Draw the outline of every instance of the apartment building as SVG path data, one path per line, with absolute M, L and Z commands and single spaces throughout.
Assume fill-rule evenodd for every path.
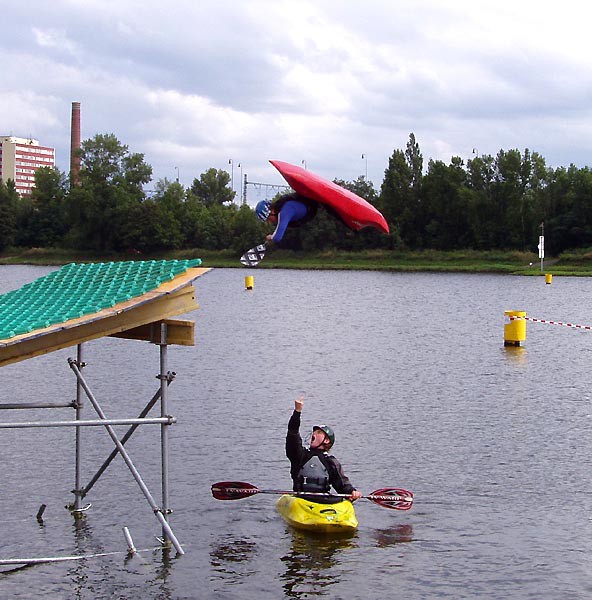
M 6 183 L 10 179 L 14 180 L 16 189 L 20 196 L 29 196 L 34 185 L 34 172 L 41 167 L 55 167 L 55 148 L 40 146 L 39 141 L 11 136 L 0 136 L 0 179 Z

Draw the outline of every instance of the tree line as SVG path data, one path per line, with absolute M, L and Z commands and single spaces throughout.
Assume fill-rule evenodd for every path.
M 388 236 L 368 228 L 355 233 L 322 209 L 306 227 L 289 229 L 281 246 L 304 251 L 382 249 L 427 249 L 454 250 L 458 249 L 535 251 L 544 224 L 546 251 L 556 255 L 567 249 L 592 245 L 592 171 L 587 167 L 549 168 L 540 154 L 527 150 L 500 150 L 496 156 L 485 155 L 466 160 L 453 156 L 449 163 L 429 159 L 426 169 L 419 145 L 412 132 L 405 149 L 398 149 L 390 156 L 379 191 L 361 175 L 356 181 L 335 181 L 377 206 L 388 221 L 391 231 Z M 39 168 L 30 198 L 19 198 L 12 180 L 0 184 L 0 251 L 10 247 L 57 247 L 104 252 L 154 253 L 177 249 L 230 250 L 239 253 L 261 241 L 271 226 L 261 224 L 250 207 L 235 205 L 235 192 L 229 187 L 230 175 L 225 171 L 212 168 L 201 174 L 187 189 L 177 181 L 158 180 L 152 193 L 144 191 L 152 176 L 152 168 L 144 161 L 144 154 L 132 153 L 112 134 L 100 134 L 83 142 L 80 151 L 81 167 L 75 186 L 57 168 Z

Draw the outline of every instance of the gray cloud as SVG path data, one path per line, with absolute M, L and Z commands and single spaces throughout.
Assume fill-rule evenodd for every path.
M 179 0 L 165 5 L 154 0 L 54 1 L 32 0 L 5 8 L 0 49 L 0 133 L 34 137 L 56 147 L 59 169 L 68 170 L 70 105 L 73 100 L 82 102 L 82 137 L 112 132 L 133 151 L 144 153 L 157 178 L 176 176 L 176 166 L 186 186 L 208 167 L 231 169 L 229 158 L 257 181 L 282 182 L 267 160 L 277 158 L 307 166 L 325 176 L 351 180 L 365 172 L 367 155 L 368 176 L 379 187 L 392 150 L 404 147 L 410 131 L 415 133 L 425 158 L 448 160 L 454 155 L 470 158 L 474 146 L 483 154 L 516 147 L 539 151 L 551 165 L 587 164 L 589 152 L 590 46 L 585 25 L 591 9 L 569 0 L 549 19 L 549 0 L 516 2 L 503 0 L 490 7 L 463 0 L 450 6 L 431 0 L 410 3 L 397 0 L 341 0 L 240 0 L 231 3 Z M 578 19 L 570 17 L 570 4 L 577 8 Z

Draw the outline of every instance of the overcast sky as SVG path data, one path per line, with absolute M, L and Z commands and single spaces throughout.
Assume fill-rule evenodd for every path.
M 154 171 L 154 179 L 179 179 L 186 186 L 210 167 L 229 170 L 237 192 L 242 171 L 253 182 L 276 184 L 284 182 L 267 160 L 278 159 L 297 164 L 326 177 L 351 181 L 364 174 L 379 189 L 392 151 L 405 148 L 410 132 L 414 132 L 426 162 L 431 158 L 449 162 L 452 156 L 469 157 L 517 148 L 540 152 L 550 166 L 592 166 L 592 47 L 590 29 L 592 5 L 576 1 L 521 0 L 485 2 L 478 0 L 168 0 L 26 0 L 0 0 L 2 29 L 0 40 L 0 135 L 31 137 L 56 148 L 58 169 L 69 172 L 71 101 L 81 102 L 83 140 L 100 133 L 112 133 L 133 152 L 141 152 Z M 249 204 L 254 203 L 262 192 L 249 187 Z

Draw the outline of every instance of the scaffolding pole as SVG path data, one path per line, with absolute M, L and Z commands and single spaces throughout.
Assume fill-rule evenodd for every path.
M 105 428 L 129 469 L 157 518 L 161 524 L 166 539 L 170 541 L 178 553 L 182 555 L 184 551 L 174 534 L 164 514 L 164 510 L 157 505 L 155 501 L 130 457 L 123 445 L 119 440 L 111 425 L 105 424 Z M 69 358 L 68 363 L 75 374 L 92 406 L 102 420 L 106 420 L 106 416 L 82 375 L 75 359 Z
M 167 361 L 168 356 L 167 333 L 167 325 L 163 321 L 160 328 L 160 369 L 159 380 L 160 378 L 161 417 L 164 418 L 168 417 L 168 390 Z M 168 456 L 168 428 L 166 424 L 161 425 L 161 471 L 162 493 L 162 507 L 165 520 L 167 519 L 167 515 L 171 513 L 169 498 L 169 479 Z M 163 538 L 168 545 L 170 541 L 167 536 L 167 532 L 163 527 Z
M 62 421 L 18 422 L 0 422 L 0 429 L 15 428 L 40 428 L 63 427 L 74 427 L 78 428 L 88 426 L 123 425 L 132 425 L 151 424 L 170 425 L 176 422 L 176 418 L 169 416 L 168 417 L 140 418 L 135 419 L 133 418 L 85 420 Z
M 0 404 L 0 410 L 6 410 L 29 409 L 44 409 L 67 408 L 75 408 L 74 402 L 69 403 L 6 403 Z
M 82 477 L 82 468 L 81 464 L 82 448 L 82 432 L 81 427 L 77 427 L 75 434 L 75 484 L 73 492 L 75 496 L 74 505 L 74 512 L 79 515 L 82 507 L 82 491 L 81 487 Z M 78 379 L 76 383 L 75 420 L 82 421 L 83 398 L 81 382 Z M 86 365 L 83 361 L 83 343 L 77 345 L 77 364 L 79 371 Z

